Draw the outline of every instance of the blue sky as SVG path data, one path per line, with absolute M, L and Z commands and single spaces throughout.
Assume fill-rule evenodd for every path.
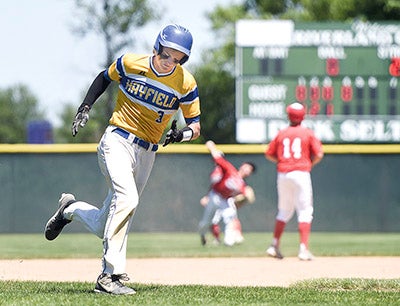
M 101 65 L 104 60 L 103 45 L 94 35 L 88 36 L 83 39 L 72 34 L 71 28 L 74 23 L 75 0 L 21 0 L 17 1 L 0 1 L 0 36 L 3 42 L 0 51 L 0 88 L 4 89 L 19 84 L 26 84 L 39 101 L 40 107 L 46 111 L 47 117 L 55 126 L 59 124 L 58 117 L 65 104 L 72 104 L 78 107 L 86 90 L 94 78 L 103 67 Z M 201 50 L 212 45 L 215 38 L 210 31 L 210 25 L 205 16 L 206 12 L 212 11 L 217 4 L 224 5 L 241 2 L 237 0 L 203 0 L 199 1 L 175 0 L 148 0 L 160 5 L 165 13 L 161 19 L 153 22 L 142 30 L 134 33 L 138 43 L 129 51 L 141 53 L 150 52 L 155 39 L 160 29 L 168 23 L 177 23 L 187 27 L 192 33 L 194 37 L 194 43 L 190 62 L 199 62 Z

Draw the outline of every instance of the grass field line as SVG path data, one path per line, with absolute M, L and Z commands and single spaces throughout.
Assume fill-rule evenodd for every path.
M 130 258 L 127 262 L 127 272 L 132 282 L 146 284 L 179 285 L 185 284 L 198 285 L 246 286 L 275 286 L 286 287 L 298 281 L 325 278 L 333 279 L 338 278 L 391 279 L 400 279 L 400 257 L 382 256 L 361 257 L 357 256 L 347 257 L 323 257 L 307 262 L 300 261 L 295 257 L 287 257 L 282 260 L 267 257 L 213 258 Z M 100 271 L 101 265 L 100 259 L 13 259 L 9 260 L 0 260 L 0 280 L 66 281 L 94 282 Z

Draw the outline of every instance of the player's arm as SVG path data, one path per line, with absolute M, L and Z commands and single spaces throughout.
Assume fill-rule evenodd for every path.
M 312 163 L 312 167 L 319 163 L 323 158 L 324 154 L 323 152 L 319 152 L 318 154 L 313 156 L 311 161 Z
M 196 139 L 200 136 L 201 132 L 200 117 L 201 114 L 200 109 L 200 103 L 196 84 L 193 79 L 193 83 L 192 85 L 193 89 L 184 97 L 182 99 L 180 104 L 180 108 L 182 111 L 183 116 L 185 120 L 186 125 L 181 131 L 183 132 L 177 134 L 177 139 L 172 142 L 177 142 L 188 141 Z M 183 136 L 181 139 L 181 135 Z
M 200 115 L 197 115 L 197 116 L 190 118 L 185 117 L 186 126 L 182 130 L 183 133 L 183 137 L 182 141 L 188 141 L 193 140 L 199 137 L 200 135 L 201 128 L 200 121 Z
M 264 154 L 266 159 L 274 163 L 276 163 L 278 162 L 278 158 L 276 152 L 277 151 L 276 144 L 277 141 L 276 138 L 272 140 L 268 146 L 268 147 Z
M 324 157 L 324 153 L 321 141 L 313 135 L 311 145 L 311 159 L 312 167 L 319 163 L 323 158 Z
M 266 159 L 272 162 L 277 163 L 278 161 L 277 157 L 276 157 L 273 155 L 265 154 Z
M 265 158 L 270 161 L 274 163 L 277 163 L 278 161 L 278 159 L 274 151 L 273 151 L 269 148 L 265 153 Z
M 224 156 L 223 152 L 217 149 L 216 145 L 215 144 L 212 140 L 208 140 L 210 141 L 207 141 L 205 145 L 206 145 L 207 149 L 209 150 L 211 154 L 214 159 L 217 159 Z
M 79 107 L 75 116 L 72 126 L 72 136 L 76 136 L 80 127 L 84 127 L 87 122 L 89 118 L 89 112 L 93 105 L 96 101 L 107 88 L 112 81 L 106 76 L 106 70 L 104 70 L 99 73 L 90 86 L 82 104 Z
M 191 140 L 193 140 L 199 137 L 200 135 L 201 126 L 199 121 L 197 122 L 192 122 L 186 126 L 192 130 L 192 133 Z
M 82 105 L 87 105 L 91 108 L 96 101 L 105 91 L 111 82 L 111 80 L 107 77 L 106 72 L 106 70 L 102 70 L 97 76 L 92 83 L 82 103 Z
M 237 170 L 229 161 L 225 159 L 224 153 L 217 148 L 215 143 L 211 140 L 210 140 L 205 143 L 205 144 L 207 148 L 210 152 L 213 158 L 215 163 L 221 168 L 222 172 L 236 172 Z

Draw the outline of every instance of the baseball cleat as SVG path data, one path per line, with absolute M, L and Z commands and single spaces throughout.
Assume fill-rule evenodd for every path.
M 298 255 L 298 257 L 300 260 L 307 261 L 313 260 L 314 258 L 313 254 L 308 250 L 306 249 L 302 250 L 301 249 Z
M 71 204 L 75 202 L 76 202 L 74 195 L 66 193 L 62 193 L 61 197 L 59 200 L 59 207 L 55 213 L 48 221 L 45 227 L 45 236 L 47 240 L 54 240 L 61 232 L 64 226 L 71 222 L 71 220 L 67 220 L 63 215 L 64 210 Z
M 203 234 L 200 235 L 201 241 L 201 245 L 205 246 L 207 241 L 206 240 L 205 235 Z
M 276 246 L 271 245 L 266 251 L 267 254 L 272 257 L 279 259 L 283 259 L 284 257 L 281 253 L 279 249 L 280 248 L 274 247 Z
M 124 285 L 119 281 L 121 280 L 126 281 L 130 280 L 126 273 L 117 275 L 116 274 L 103 273 L 98 277 L 94 292 L 98 293 L 102 293 L 120 295 L 131 295 L 136 293 L 135 290 Z
M 220 240 L 215 238 L 212 242 L 213 245 L 218 246 L 222 243 L 221 242 Z
M 242 234 L 238 233 L 235 238 L 235 242 L 236 244 L 240 244 L 244 242 L 245 239 L 244 238 Z

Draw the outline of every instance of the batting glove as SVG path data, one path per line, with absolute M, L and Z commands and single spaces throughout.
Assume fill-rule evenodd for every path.
M 170 130 L 167 132 L 165 140 L 163 146 L 165 146 L 171 143 L 186 141 L 190 141 L 192 139 L 193 135 L 193 130 L 189 127 L 187 126 L 179 130 L 177 130 L 176 123 L 177 120 L 173 120 Z
M 78 109 L 77 113 L 74 120 L 72 124 L 72 135 L 74 138 L 77 134 L 80 127 L 83 128 L 86 124 L 89 119 L 89 114 L 90 106 L 88 105 L 81 105 Z
M 183 134 L 181 130 L 177 130 L 177 128 L 176 124 L 177 120 L 173 120 L 169 131 L 167 132 L 165 140 L 163 146 L 167 146 L 170 143 L 180 142 L 182 140 L 183 136 Z

